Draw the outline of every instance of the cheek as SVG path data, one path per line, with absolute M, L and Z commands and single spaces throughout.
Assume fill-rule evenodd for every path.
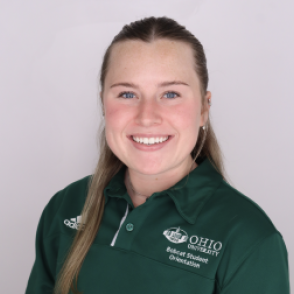
M 117 151 L 118 146 L 122 147 L 125 144 L 122 144 L 122 140 L 124 140 L 123 135 L 124 137 L 124 131 L 128 122 L 130 118 L 130 114 L 129 112 L 124 105 L 120 105 L 113 103 L 107 103 L 105 106 L 105 134 L 107 143 L 110 148 L 118 157 Z
M 127 119 L 128 115 L 128 113 L 125 108 L 121 105 L 116 105 L 111 103 L 107 103 L 105 107 L 105 123 L 107 128 L 111 130 L 112 129 L 118 129 L 122 127 Z
M 200 124 L 201 118 L 201 111 L 199 105 L 196 105 L 191 103 L 177 108 L 177 110 L 172 113 L 170 117 L 171 117 L 177 127 L 178 125 L 182 130 L 186 130 L 188 132 L 194 131 L 198 129 Z
M 181 152 L 191 152 L 195 145 L 197 141 L 198 134 L 201 121 L 201 110 L 199 105 L 194 103 L 189 103 L 189 104 L 179 108 L 173 114 L 170 118 L 172 123 L 173 123 L 174 127 L 178 133 Z
M 121 112 L 119 107 L 107 104 L 106 106 L 105 104 L 105 136 L 107 144 L 114 154 L 119 157 L 119 153 L 117 147 L 120 145 L 118 136 L 120 133 L 120 127 L 122 124 L 121 119 L 122 121 L 120 113 L 122 113 Z

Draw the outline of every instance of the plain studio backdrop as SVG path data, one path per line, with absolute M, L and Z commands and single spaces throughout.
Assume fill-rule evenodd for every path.
M 0 272 L 2 293 L 18 294 L 24 292 L 35 257 L 34 247 L 36 228 L 42 211 L 52 196 L 67 185 L 93 172 L 97 159 L 97 129 L 102 116 L 98 101 L 98 76 L 104 51 L 112 39 L 126 23 L 148 16 L 170 16 L 187 27 L 203 44 L 207 55 L 210 78 L 209 88 L 212 92 L 211 119 L 224 154 L 226 171 L 233 186 L 260 205 L 283 236 L 288 250 L 290 271 L 294 269 L 293 167 L 294 163 L 293 117 L 294 101 L 293 79 L 294 75 L 294 2 L 290 0 L 206 0 L 152 0 L 146 1 L 130 0 L 126 1 L 116 0 L 61 0 L 39 1 L 1 0 L 0 5 L 0 76 L 1 192 L 1 231 Z

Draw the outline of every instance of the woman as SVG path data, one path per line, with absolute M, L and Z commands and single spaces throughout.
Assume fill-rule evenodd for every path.
M 230 186 L 224 179 L 221 153 L 209 120 L 211 93 L 207 91 L 208 79 L 206 60 L 201 43 L 188 31 L 172 19 L 150 17 L 125 26 L 110 45 L 105 54 L 101 71 L 101 96 L 105 126 L 101 134 L 100 158 L 95 173 L 68 186 L 53 197 L 44 210 L 38 227 L 36 241 L 36 258 L 27 287 L 26 294 L 41 293 L 65 293 L 81 291 L 86 294 L 97 293 L 193 293 L 209 294 L 289 293 L 287 253 L 283 238 L 263 211 L 252 201 Z

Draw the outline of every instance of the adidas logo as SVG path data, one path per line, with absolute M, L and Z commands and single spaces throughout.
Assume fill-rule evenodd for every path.
M 76 218 L 71 218 L 70 220 L 66 219 L 64 220 L 64 224 L 72 229 L 77 229 L 75 230 L 82 229 L 83 229 L 84 225 L 84 224 L 81 223 L 81 216 L 77 216 Z

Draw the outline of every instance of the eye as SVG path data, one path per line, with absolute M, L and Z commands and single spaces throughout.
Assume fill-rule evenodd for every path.
M 163 95 L 166 95 L 167 98 L 174 98 L 179 97 L 179 94 L 175 92 L 171 91 L 169 92 L 167 92 Z
M 118 97 L 127 98 L 134 98 L 135 94 L 131 92 L 121 92 Z

